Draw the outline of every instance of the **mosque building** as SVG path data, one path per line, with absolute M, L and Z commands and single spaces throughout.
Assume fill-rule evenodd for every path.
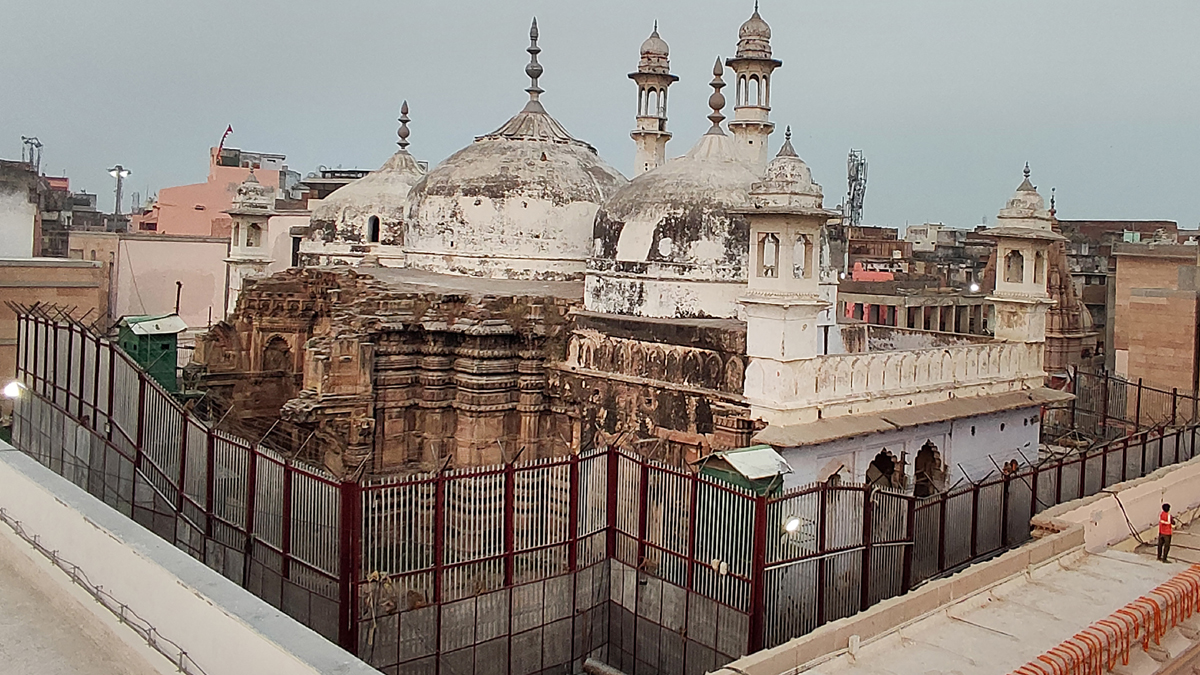
M 784 64 L 772 54 L 771 29 L 757 9 L 739 30 L 735 56 L 713 65 L 708 130 L 683 155 L 668 160 L 668 91 L 674 82 L 667 43 L 656 28 L 642 45 L 636 73 L 635 176 L 628 180 L 550 114 L 544 106 L 536 20 L 530 32 L 529 101 L 514 117 L 429 170 L 409 153 L 409 105 L 401 107 L 398 150 L 382 167 L 317 203 L 299 246 L 301 265 L 280 273 L 240 275 L 237 309 L 197 344 L 204 385 L 235 421 L 265 431 L 281 416 L 298 430 L 290 442 L 339 473 L 360 476 L 490 464 L 617 446 L 672 463 L 691 462 L 716 451 L 769 443 L 791 463 L 788 485 L 839 478 L 929 494 L 962 477 L 979 477 L 1008 460 L 1036 459 L 1042 406 L 1067 396 L 1043 387 L 1047 312 L 1054 306 L 1045 282 L 1051 246 L 1062 239 L 1028 175 L 988 233 L 997 240 L 995 336 L 965 335 L 836 322 L 837 277 L 828 255 L 826 223 L 839 215 L 824 208 L 822 189 L 787 135 L 771 159 L 773 77 Z M 230 214 L 255 226 L 253 191 Z M 234 252 L 248 269 L 261 263 L 245 250 Z M 727 78 L 734 112 L 726 122 Z

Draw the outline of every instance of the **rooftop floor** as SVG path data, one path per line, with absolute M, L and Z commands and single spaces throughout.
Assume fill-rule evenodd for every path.
M 144 653 L 125 639 L 138 640 L 137 635 L 121 636 L 115 631 L 129 631 L 113 617 L 97 614 L 107 612 L 76 587 L 66 574 L 55 568 L 24 542 L 5 524 L 0 521 L 0 609 L 0 672 L 28 675 L 149 675 L 167 672 L 167 661 L 146 647 Z M 164 669 L 160 670 L 151 665 L 151 660 L 160 661 Z
M 1025 574 L 949 606 L 935 614 L 862 646 L 854 657 L 844 653 L 805 672 L 831 675 L 839 673 L 914 674 L 953 672 L 964 675 L 1009 673 L 1078 633 L 1081 628 L 1106 617 L 1189 567 L 1181 557 L 1166 564 L 1156 561 L 1152 550 L 1147 554 L 1110 550 L 1093 555 L 1078 551 Z M 1175 542 L 1192 541 L 1196 536 L 1179 534 Z

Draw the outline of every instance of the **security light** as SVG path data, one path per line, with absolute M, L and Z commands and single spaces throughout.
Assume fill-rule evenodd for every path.
M 24 385 L 18 381 L 13 380 L 9 382 L 3 389 L 3 394 L 6 398 L 15 399 L 19 397 L 24 389 Z
M 787 533 L 792 534 L 796 533 L 800 528 L 802 523 L 800 518 L 796 517 L 792 517 L 785 522 L 784 529 Z

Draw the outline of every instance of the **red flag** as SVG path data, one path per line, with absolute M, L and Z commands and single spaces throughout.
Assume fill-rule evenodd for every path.
M 220 155 L 224 145 L 227 136 L 233 132 L 232 126 L 228 125 L 226 130 L 223 135 L 217 150 L 217 161 L 220 162 Z

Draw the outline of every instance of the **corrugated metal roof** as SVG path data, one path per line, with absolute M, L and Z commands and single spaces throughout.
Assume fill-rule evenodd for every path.
M 125 317 L 121 320 L 135 335 L 149 335 L 176 334 L 187 330 L 188 326 L 178 315 L 171 314 L 159 316 L 137 316 Z
M 787 473 L 792 473 L 792 469 L 786 460 L 782 457 L 770 446 L 764 445 L 744 449 L 714 453 L 708 457 L 716 457 L 725 461 L 735 470 L 747 478 L 754 480 L 769 478 Z
M 941 422 L 948 420 L 1032 407 L 1071 400 L 1074 395 L 1047 388 L 1036 389 L 969 398 L 955 399 L 934 403 L 866 414 L 824 419 L 809 423 L 792 425 L 770 425 L 754 437 L 755 441 L 778 447 L 798 447 L 815 445 L 834 440 Z

